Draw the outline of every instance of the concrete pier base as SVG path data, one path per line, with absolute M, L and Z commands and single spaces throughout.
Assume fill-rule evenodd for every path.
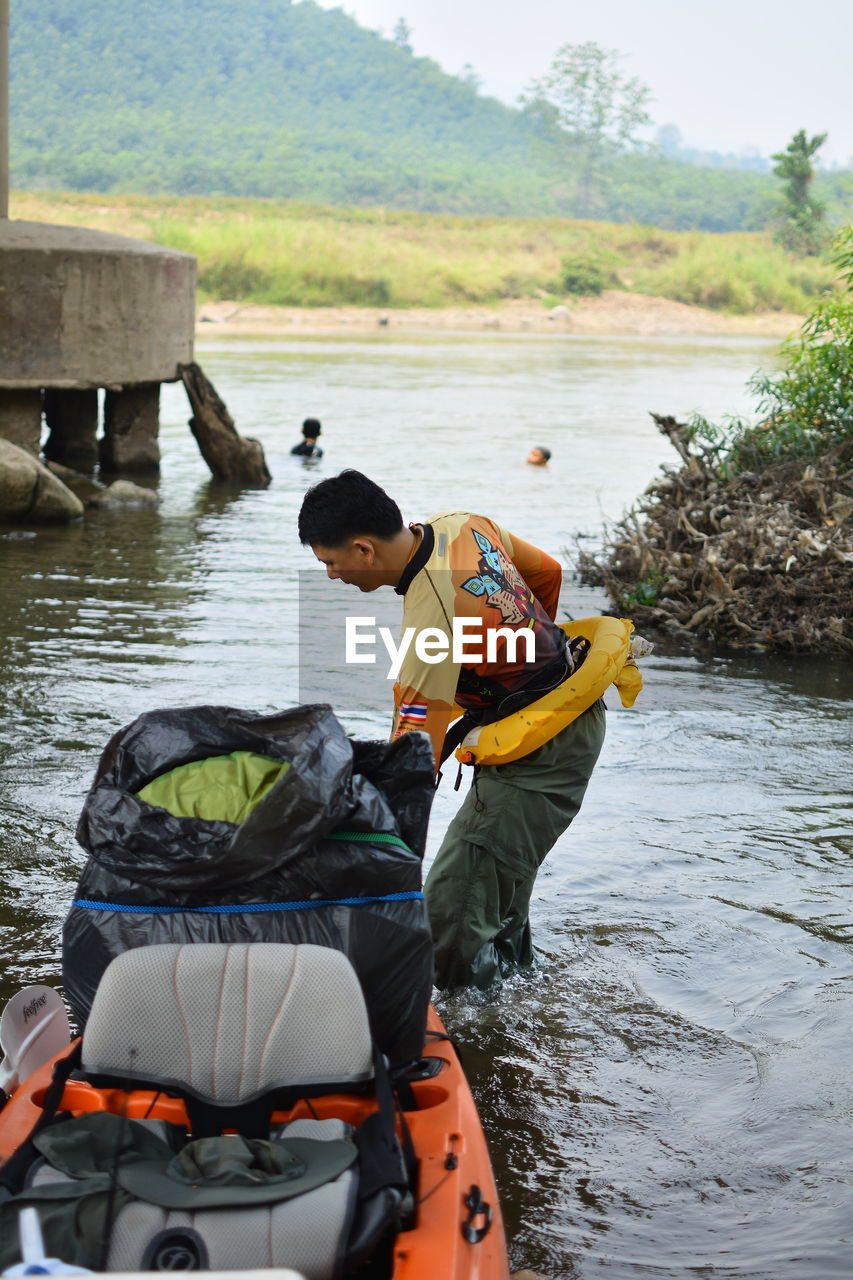
M 0 388 L 0 436 L 37 457 L 40 450 L 42 411 L 42 400 L 41 391 L 37 389 Z
M 44 455 L 47 459 L 84 470 L 94 469 L 100 458 L 97 438 L 98 424 L 98 397 L 96 389 L 79 390 L 47 388 L 44 393 L 44 410 L 46 422 L 50 432 L 44 448 Z
M 106 391 L 104 401 L 104 434 L 100 444 L 100 466 L 107 471 L 121 471 L 142 472 L 159 470 L 160 452 L 158 439 L 159 425 L 159 402 L 160 388 L 158 382 L 126 386 L 120 391 Z
M 159 469 L 159 384 L 179 379 L 181 365 L 192 359 L 196 265 L 193 257 L 162 246 L 85 228 L 0 219 L 0 432 L 36 454 L 40 443 L 41 393 L 45 393 L 50 429 L 47 457 L 80 468 L 100 461 L 109 470 L 150 471 Z M 99 388 L 121 388 L 105 392 L 104 437 L 98 447 L 96 397 Z
M 179 364 L 193 359 L 195 259 L 158 245 L 83 228 L 0 220 L 0 327 L 4 340 L 0 347 L 0 386 L 16 388 L 98 388 L 177 380 Z

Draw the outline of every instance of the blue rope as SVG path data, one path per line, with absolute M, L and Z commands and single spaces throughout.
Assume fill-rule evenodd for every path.
M 233 904 L 196 907 L 125 904 L 86 899 L 76 899 L 71 903 L 75 907 L 92 910 L 136 914 L 155 914 L 159 915 L 189 913 L 218 915 L 283 911 L 307 910 L 338 905 L 357 906 L 375 903 L 423 900 L 423 893 L 419 891 L 408 891 L 377 897 L 361 897 L 332 900 L 315 900 L 288 902 Z

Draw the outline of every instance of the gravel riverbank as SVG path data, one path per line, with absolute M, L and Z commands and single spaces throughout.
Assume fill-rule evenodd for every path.
M 305 334 L 368 333 L 386 329 L 396 332 L 442 331 L 561 333 L 585 335 L 632 335 L 651 336 L 712 335 L 785 337 L 800 325 L 802 317 L 787 312 L 770 312 L 750 315 L 731 315 L 662 298 L 611 290 L 596 297 L 583 298 L 549 308 L 529 300 L 509 300 L 495 307 L 388 309 L 352 307 L 305 308 L 270 306 L 232 301 L 202 302 L 197 313 L 198 333 L 258 334 L 285 333 Z

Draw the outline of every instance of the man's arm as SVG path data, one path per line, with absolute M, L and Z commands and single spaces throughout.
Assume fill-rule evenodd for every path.
M 412 730 L 420 730 L 429 734 L 432 743 L 434 759 L 434 769 L 438 771 L 444 739 L 450 723 L 459 713 L 459 709 L 435 699 L 426 699 L 422 692 L 410 686 L 403 687 L 399 683 L 394 686 L 395 712 L 391 736 L 393 740 Z
M 461 664 L 452 659 L 453 590 L 450 573 L 442 571 L 433 575 L 423 569 L 407 591 L 403 628 L 414 627 L 416 634 L 403 657 L 398 680 L 394 687 L 395 708 L 392 739 L 416 728 L 428 732 L 432 742 L 436 771 L 448 725 L 458 712 L 454 702 Z M 415 646 L 425 641 L 424 630 L 432 628 L 435 632 L 435 644 L 421 650 L 429 656 L 428 648 L 437 656 L 443 640 L 446 653 L 440 662 L 427 662 Z

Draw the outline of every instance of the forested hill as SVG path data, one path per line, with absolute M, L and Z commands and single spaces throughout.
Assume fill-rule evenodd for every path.
M 304 198 L 332 203 L 361 202 L 508 210 L 516 201 L 516 186 L 525 184 L 532 200 L 548 205 L 547 178 L 525 173 L 537 144 L 531 121 L 398 45 L 362 28 L 340 10 L 325 11 L 309 0 L 93 0 L 12 0 L 12 165 L 17 185 Z
M 454 213 L 579 215 L 569 162 L 555 135 L 531 115 L 480 95 L 474 84 L 444 72 L 433 62 L 360 26 L 340 9 L 326 11 L 308 0 L 11 0 L 11 163 L 13 184 L 23 188 L 282 197 L 336 204 L 366 204 Z M 765 222 L 774 185 L 768 174 L 702 169 L 666 160 L 625 156 L 614 161 L 611 179 L 591 212 L 598 217 L 722 231 Z

